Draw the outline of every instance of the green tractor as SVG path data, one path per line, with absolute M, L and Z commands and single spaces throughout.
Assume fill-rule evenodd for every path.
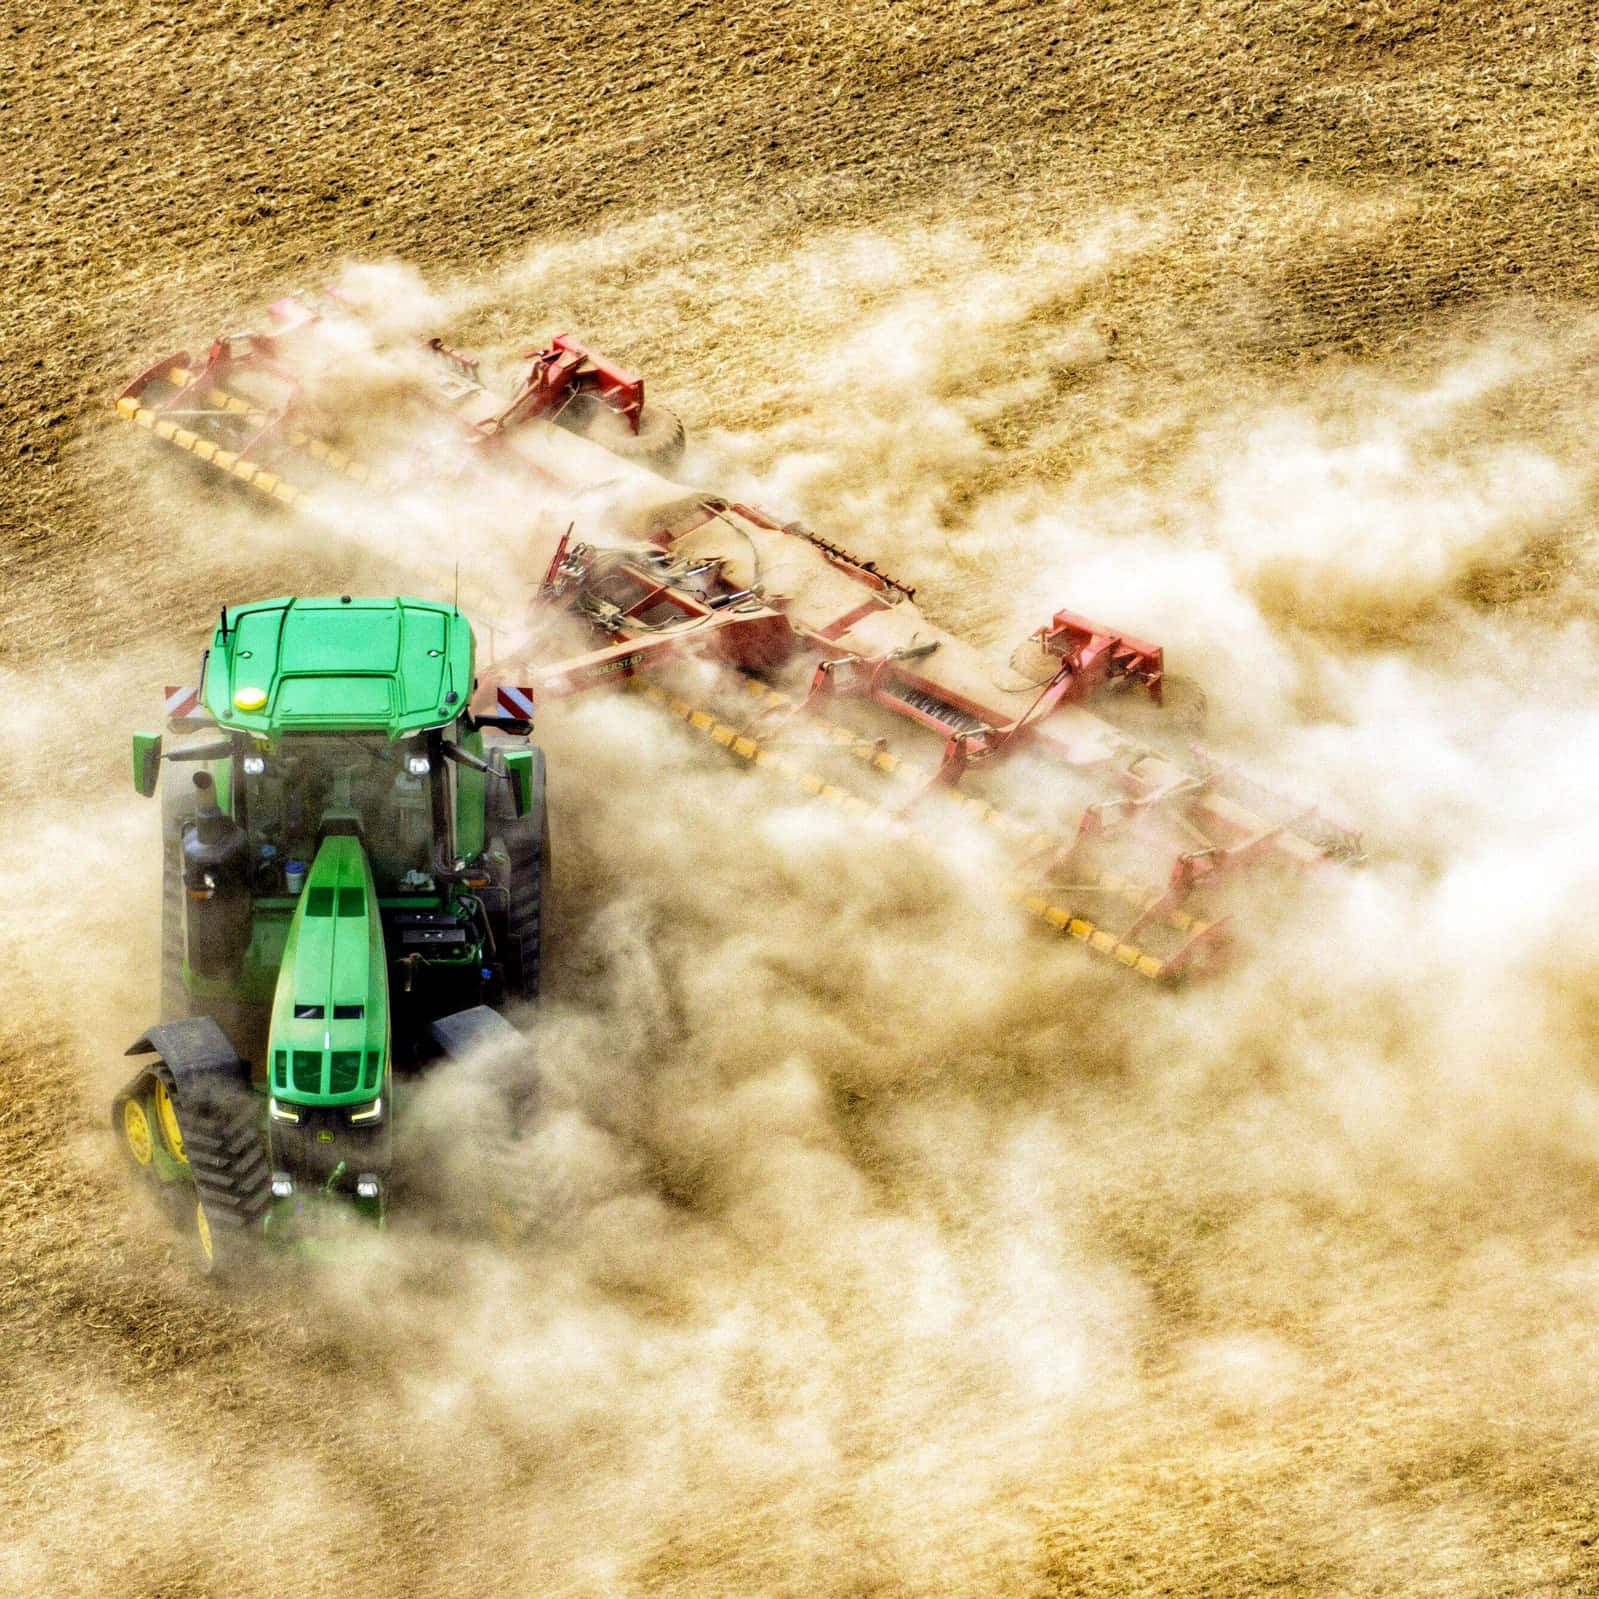
M 549 858 L 542 751 L 530 744 L 531 701 L 525 690 L 501 690 L 487 714 L 473 714 L 474 636 L 456 608 L 413 598 L 279 598 L 223 610 L 195 690 L 168 690 L 169 736 L 133 735 L 134 784 L 145 797 L 162 793 L 162 1017 L 126 1052 L 143 1063 L 113 1102 L 113 1126 L 132 1165 L 166 1200 L 206 1271 L 237 1261 L 261 1239 L 315 1252 L 356 1219 L 382 1225 L 390 1182 L 394 1082 L 440 1056 L 454 1056 L 516 1036 L 500 1011 L 538 996 Z

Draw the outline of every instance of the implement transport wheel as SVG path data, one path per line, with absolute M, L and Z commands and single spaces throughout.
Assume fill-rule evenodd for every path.
M 684 454 L 686 439 L 684 425 L 675 413 L 664 407 L 646 403 L 639 413 L 639 430 L 635 433 L 628 421 L 593 394 L 576 394 L 554 419 L 560 425 L 583 436 L 621 458 L 636 462 L 662 474 L 676 467 Z

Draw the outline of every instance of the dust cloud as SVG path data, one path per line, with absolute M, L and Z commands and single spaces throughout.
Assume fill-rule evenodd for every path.
M 275 1273 L 244 1297 L 231 1350 L 247 1400 L 165 1413 L 95 1392 L 0 1568 L 6 1586 L 56 1592 L 731 1594 L 1004 1594 L 1308 1587 L 1455 1593 L 1580 1574 L 1594 1533 L 1578 1489 L 1594 1443 L 1591 1373 L 1599 1317 L 1596 866 L 1584 806 L 1599 762 L 1599 677 L 1578 535 L 1593 493 L 1578 427 L 1539 437 L 1520 398 L 1585 360 L 1594 332 L 1575 321 L 1530 340 L 1482 327 L 1394 359 L 1232 379 L 1201 364 L 1139 394 L 1119 375 L 1117 284 L 1170 246 L 1180 221 L 1155 209 L 1065 231 L 878 228 L 730 261 L 666 220 L 543 250 L 489 282 L 410 281 L 411 301 L 505 364 L 550 328 L 506 327 L 507 306 L 570 319 L 600 346 L 657 353 L 672 327 L 686 348 L 651 393 L 694 396 L 685 478 L 800 517 L 920 587 L 925 609 L 1002 651 L 1062 605 L 1157 639 L 1209 692 L 1217 741 L 1364 830 L 1368 863 L 1315 879 L 1246 939 L 1248 957 L 1210 984 L 1168 993 L 1135 986 L 1018 924 L 984 842 L 958 834 L 939 852 L 801 805 L 701 752 L 634 699 L 595 697 L 544 711 L 557 860 L 553 971 L 524 1052 L 433 1072 L 400 1113 L 412 1199 L 387 1235 L 337 1270 Z M 438 565 L 470 523 L 471 582 L 490 591 L 528 577 L 507 491 L 432 493 L 394 521 L 344 524 L 374 571 L 423 549 Z M 95 797 L 56 825 L 98 840 L 49 913 L 40 948 L 61 949 L 106 880 L 153 906 L 152 831 L 124 800 Z M 1552 548 L 1567 551 L 1530 600 L 1484 606 L 1472 584 Z M 116 1010 L 139 1016 L 151 928 L 129 912 Z M 26 882 L 35 801 L 0 852 L 0 882 Z M 1508 1551 L 1503 1528 L 1529 1494 L 1546 1507 L 1542 1530 Z M 271 523 L 287 587 L 310 540 Z M 41 1006 L 55 997 L 43 956 L 25 979 Z

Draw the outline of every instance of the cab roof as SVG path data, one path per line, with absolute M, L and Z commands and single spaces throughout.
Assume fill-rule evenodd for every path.
M 474 641 L 469 622 L 451 606 L 409 597 L 278 598 L 224 610 L 208 653 L 201 693 L 205 710 L 222 726 L 272 740 L 287 732 L 380 731 L 392 739 L 430 727 L 448 724 L 465 710 L 473 687 Z

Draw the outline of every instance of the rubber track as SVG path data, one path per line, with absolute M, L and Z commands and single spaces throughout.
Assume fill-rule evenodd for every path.
M 160 977 L 160 1016 L 163 1021 L 182 1019 L 191 1014 L 189 996 L 183 980 L 185 949 L 184 909 L 182 872 L 179 860 L 182 829 L 190 815 L 164 792 L 162 826 L 162 875 Z
M 178 1096 L 177 1107 L 187 1159 L 214 1238 L 220 1230 L 242 1233 L 254 1228 L 266 1212 L 271 1197 L 269 1165 L 258 1127 L 259 1112 L 254 1096 L 242 1092 L 228 1101 L 201 1105 Z
M 546 833 L 542 818 L 528 817 L 504 824 L 502 833 L 509 861 L 508 932 L 519 950 L 517 986 L 522 997 L 530 1000 L 538 997 L 541 975 L 543 886 L 546 875 Z
M 517 818 L 510 803 L 508 785 L 490 779 L 485 796 L 485 832 L 488 837 L 498 836 L 503 842 L 508 860 L 507 934 L 515 949 L 515 959 L 507 961 L 509 983 L 523 1000 L 536 1000 L 540 991 L 543 944 L 542 906 L 549 875 L 550 838 L 544 784 L 539 785 L 540 802 L 535 813 Z

